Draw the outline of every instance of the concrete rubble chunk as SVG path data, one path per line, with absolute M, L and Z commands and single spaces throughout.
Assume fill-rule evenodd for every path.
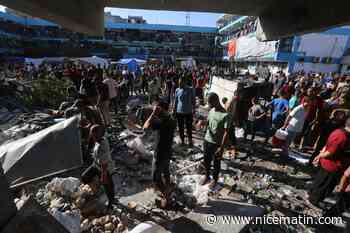
M 141 223 L 134 228 L 130 231 L 128 232 L 131 233 L 169 233 L 171 232 L 166 230 L 166 229 L 159 225 L 153 222 L 147 221 L 149 222 L 145 222 Z
M 58 193 L 64 196 L 69 196 L 76 192 L 78 189 L 80 185 L 80 180 L 76 178 L 72 177 L 67 177 L 69 178 L 55 178 L 50 182 L 46 185 L 46 190 L 47 190 Z
M 69 231 L 60 223 L 48 212 L 36 202 L 33 198 L 29 198 L 15 216 L 7 223 L 2 232 L 3 233 L 12 233 L 17 232 L 36 233 L 41 232 L 50 233 L 69 233 Z
M 79 211 L 63 212 L 60 211 L 55 208 L 53 209 L 51 209 L 50 214 L 59 222 L 71 233 L 79 233 L 81 232 L 80 223 L 80 219 L 81 217 Z

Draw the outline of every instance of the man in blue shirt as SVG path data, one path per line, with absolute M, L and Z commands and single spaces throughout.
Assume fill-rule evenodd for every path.
M 181 142 L 184 146 L 185 142 L 184 127 L 186 123 L 186 128 L 189 145 L 189 146 L 193 146 L 192 136 L 192 132 L 193 116 L 195 108 L 195 94 L 193 88 L 186 85 L 184 79 L 180 79 L 179 82 L 179 88 L 176 89 L 175 94 L 175 101 L 174 112 L 177 119 L 179 130 Z
M 285 93 L 280 93 L 279 96 L 279 98 L 273 99 L 271 103 L 269 104 L 272 108 L 272 127 L 274 131 L 282 127 L 284 123 L 286 117 L 289 110 L 289 102 L 285 97 Z

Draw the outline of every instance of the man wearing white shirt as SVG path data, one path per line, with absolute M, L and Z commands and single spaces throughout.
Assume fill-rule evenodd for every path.
M 286 141 L 286 145 L 287 149 L 288 149 L 290 145 L 294 140 L 297 135 L 302 132 L 305 120 L 306 114 L 307 109 L 309 105 L 309 99 L 305 96 L 304 99 L 303 103 L 293 109 L 289 114 L 287 118 L 283 127 L 282 128 L 286 130 L 288 134 Z

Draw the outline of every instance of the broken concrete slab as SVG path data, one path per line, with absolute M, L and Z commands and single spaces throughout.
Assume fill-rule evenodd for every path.
M 33 198 L 29 198 L 24 204 L 15 217 L 13 217 L 3 229 L 2 233 L 12 233 L 16 232 L 27 233 L 69 233 L 64 226 L 63 226 L 50 214 L 38 203 Z
M 227 224 L 224 223 L 224 216 L 238 216 L 257 217 L 265 215 L 265 210 L 257 206 L 251 205 L 244 203 L 227 200 L 210 200 L 206 206 L 198 207 L 184 217 L 179 218 L 172 221 L 171 230 L 172 233 L 238 233 L 242 231 L 248 224 L 233 224 L 235 223 Z
M 145 191 L 137 193 L 136 194 L 124 197 L 121 197 L 119 200 L 120 203 L 126 206 L 127 206 L 129 202 L 134 202 L 142 206 L 149 206 L 155 203 L 155 199 L 156 200 L 158 196 L 154 191 L 153 189 L 146 189 Z

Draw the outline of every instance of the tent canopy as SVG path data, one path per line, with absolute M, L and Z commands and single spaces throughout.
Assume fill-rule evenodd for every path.
M 109 65 L 109 64 L 108 60 L 100 57 L 94 56 L 90 57 L 83 57 L 72 59 L 74 61 L 78 61 L 88 63 L 95 66 L 106 67 L 110 66 Z
M 135 63 L 135 61 L 138 65 L 142 65 L 146 63 L 146 61 L 141 59 L 133 58 L 129 58 L 125 59 L 121 59 L 117 62 L 118 64 L 127 65 L 131 63 Z
M 129 71 L 131 72 L 135 72 L 136 73 L 140 71 L 140 67 L 139 66 L 144 64 L 147 62 L 144 60 L 135 58 L 131 58 L 129 59 L 122 59 L 117 62 L 118 64 L 125 65 L 127 66 Z
M 63 63 L 70 59 L 63 57 L 44 57 L 42 58 L 25 58 L 25 63 L 28 64 L 32 64 L 37 67 L 44 63 L 51 63 L 49 64 L 56 63 Z

